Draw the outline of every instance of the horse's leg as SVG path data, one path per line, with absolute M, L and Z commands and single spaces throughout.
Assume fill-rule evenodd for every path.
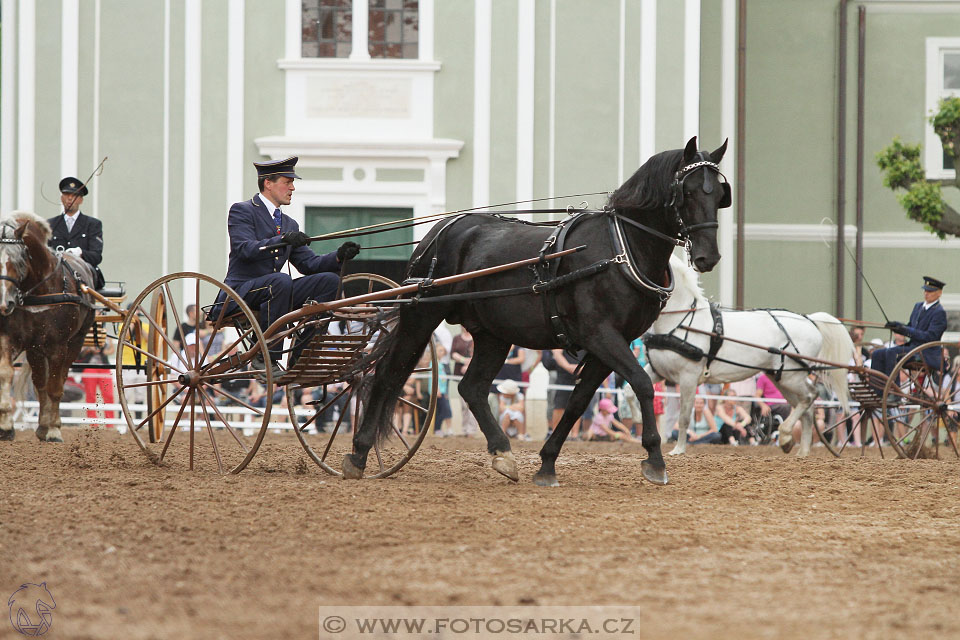
M 45 429 L 45 435 L 44 439 L 48 442 L 63 442 L 60 429 L 62 425 L 60 415 L 59 405 L 63 394 L 63 387 L 69 368 L 70 363 L 66 362 L 67 354 L 65 350 L 61 348 L 49 358 L 40 355 L 36 356 L 37 364 L 31 357 L 31 366 L 34 372 L 34 381 L 41 407 L 40 420 Z M 40 361 L 45 366 L 43 375 L 40 379 L 36 374 Z M 38 437 L 42 436 L 38 427 Z
M 29 349 L 26 354 L 31 370 L 31 375 L 39 406 L 38 423 L 36 434 L 37 438 L 42 441 L 48 441 L 53 433 L 53 426 L 51 418 L 51 408 L 48 390 L 48 372 L 49 364 L 45 355 L 34 349 Z M 58 439 L 53 441 L 63 441 L 59 439 L 59 429 L 54 433 Z
M 686 378 L 677 381 L 680 400 L 677 442 L 675 446 L 669 453 L 671 455 L 679 455 L 685 453 L 687 441 L 687 431 L 690 422 L 692 409 L 696 393 L 698 378 L 699 376 L 692 378 Z
M 517 465 L 511 449 L 509 440 L 493 414 L 487 401 L 491 384 L 500 370 L 511 348 L 511 343 L 503 341 L 486 332 L 473 333 L 474 341 L 474 355 L 464 374 L 459 387 L 460 394 L 477 420 L 480 429 L 486 438 L 493 469 L 514 481 L 519 481 Z
M 573 425 L 579 420 L 591 401 L 596 390 L 612 370 L 588 354 L 580 373 L 580 377 L 573 390 L 563 414 L 552 434 L 540 451 L 541 466 L 532 481 L 539 486 L 559 486 L 556 476 L 555 463 L 561 449 Z
M 342 470 L 345 479 L 362 479 L 369 451 L 378 438 L 387 437 L 391 433 L 397 398 L 402 394 L 403 387 L 430 341 L 433 331 L 442 319 L 442 315 L 428 315 L 424 306 L 401 314 L 400 320 L 387 339 L 393 341 L 376 364 L 376 373 L 369 379 L 372 386 L 365 398 L 361 394 L 362 410 L 353 440 L 353 452 L 344 456 Z
M 14 403 L 12 395 L 12 387 L 14 372 L 12 360 L 11 346 L 8 337 L 0 334 L 0 440 L 14 440 L 14 426 L 13 421 Z
M 812 419 L 808 414 L 816 398 L 816 393 L 813 387 L 804 375 L 798 377 L 793 375 L 789 378 L 785 375 L 776 385 L 793 409 L 779 427 L 779 442 L 784 453 L 789 453 L 795 444 L 793 438 L 793 428 L 797 420 L 801 420 L 802 430 L 800 448 L 798 452 L 798 457 L 804 457 L 808 455 L 812 441 L 812 432 L 813 426 Z
M 653 405 L 654 391 L 650 378 L 640 365 L 625 341 L 614 330 L 599 326 L 589 336 L 583 346 L 606 366 L 628 381 L 640 402 L 643 423 L 641 442 L 648 453 L 648 458 L 641 463 L 642 473 L 647 480 L 655 484 L 664 485 L 669 482 L 661 449 L 661 438 L 657 428 Z

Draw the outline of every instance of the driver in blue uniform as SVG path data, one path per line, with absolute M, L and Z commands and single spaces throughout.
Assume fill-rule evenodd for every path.
M 334 299 L 337 295 L 341 263 L 359 254 L 360 246 L 354 242 L 345 242 L 334 252 L 319 256 L 306 246 L 310 241 L 309 236 L 300 230 L 297 221 L 282 213 L 280 206 L 289 205 L 295 188 L 293 182 L 300 177 L 294 172 L 298 157 L 291 157 L 284 160 L 254 164 L 258 174 L 259 193 L 249 200 L 233 204 L 228 213 L 228 230 L 230 241 L 229 265 L 224 282 L 236 291 L 253 310 L 259 312 L 260 327 L 264 329 L 291 310 L 299 308 L 308 300 L 324 302 Z M 283 345 L 271 344 L 270 357 L 274 378 L 284 373 L 277 364 Z M 289 260 L 304 277 L 294 278 L 281 270 Z M 250 365 L 255 369 L 265 368 L 258 356 Z M 289 367 L 299 351 L 295 344 Z M 220 310 L 216 307 L 209 317 L 214 318 Z M 264 247 L 276 247 L 272 249 L 260 250 Z
M 901 357 L 918 346 L 928 342 L 939 341 L 947 326 L 946 312 L 939 301 L 944 284 L 941 280 L 924 275 L 923 293 L 925 299 L 914 306 L 907 324 L 899 322 L 888 322 L 884 327 L 907 337 L 907 342 L 903 345 L 877 349 L 872 352 L 871 368 L 889 375 Z M 939 348 L 931 348 L 923 351 L 923 357 L 926 363 L 935 370 L 940 368 L 942 355 Z

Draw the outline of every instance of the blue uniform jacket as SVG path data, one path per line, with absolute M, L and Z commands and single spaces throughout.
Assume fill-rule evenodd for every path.
M 240 295 L 244 295 L 240 285 L 253 279 L 280 272 L 288 260 L 303 274 L 340 271 L 340 265 L 334 252 L 320 256 L 306 246 L 291 250 L 288 245 L 272 250 L 260 251 L 261 247 L 273 245 L 281 242 L 281 236 L 277 234 L 272 211 L 267 211 L 259 197 L 255 196 L 251 200 L 232 204 L 228 215 L 228 229 L 231 247 L 225 284 L 237 290 Z M 281 233 L 300 230 L 297 221 L 282 213 Z
M 59 247 L 65 249 L 80 248 L 82 252 L 82 259 L 92 267 L 95 274 L 95 288 L 100 289 L 105 285 L 104 277 L 98 265 L 102 262 L 103 240 L 102 222 L 98 219 L 81 213 L 77 215 L 73 228 L 68 233 L 66 222 L 62 214 L 47 220 L 51 228 L 51 235 L 48 241 L 48 246 L 55 250 Z
M 911 313 L 909 323 L 903 327 L 902 333 L 906 335 L 909 339 L 907 343 L 907 347 L 914 348 L 928 342 L 940 341 L 947 326 L 947 319 L 946 312 L 938 300 L 928 310 L 924 311 L 922 302 L 916 304 Z M 925 362 L 932 367 L 939 367 L 941 356 L 940 349 L 926 349 L 923 354 Z

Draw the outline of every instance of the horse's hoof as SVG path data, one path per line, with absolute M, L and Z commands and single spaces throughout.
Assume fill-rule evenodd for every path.
M 537 473 L 533 479 L 533 483 L 538 486 L 547 487 L 558 487 L 559 483 L 555 474 L 545 474 Z
M 794 446 L 794 441 L 790 440 L 785 442 L 781 440 L 780 445 L 781 449 L 785 454 L 790 452 Z
M 44 442 L 55 443 L 63 443 L 64 441 L 59 437 L 51 437 L 53 438 L 49 438 Z
M 493 469 L 511 480 L 515 482 L 519 482 L 519 477 L 517 465 L 514 455 L 510 450 L 493 455 L 492 460 L 492 465 Z
M 349 454 L 344 457 L 342 465 L 342 471 L 344 479 L 351 479 L 358 480 L 362 479 L 364 471 L 353 463 Z
M 647 460 L 641 461 L 641 468 L 644 478 L 654 484 L 662 486 L 667 485 L 669 481 L 665 466 L 660 467 L 656 467 Z
M 13 429 L 8 430 L 4 429 L 0 429 L 0 441 L 13 441 L 15 437 L 15 433 Z
M 680 447 L 675 447 L 667 454 L 670 455 L 681 455 L 685 453 L 685 449 L 681 449 Z

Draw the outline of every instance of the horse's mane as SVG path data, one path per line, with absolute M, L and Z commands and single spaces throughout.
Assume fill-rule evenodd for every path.
M 7 218 L 0 222 L 0 226 L 4 227 L 2 237 L 16 237 L 23 241 L 27 256 L 23 258 L 25 265 L 30 267 L 35 277 L 41 277 L 50 272 L 55 266 L 54 257 L 47 247 L 47 243 L 52 233 L 51 229 L 46 220 L 33 213 L 25 211 L 15 211 Z M 7 228 L 12 229 L 12 234 L 8 233 Z
M 608 204 L 612 207 L 628 207 L 644 210 L 662 209 L 671 199 L 670 187 L 674 174 L 680 165 L 684 150 L 676 149 L 663 152 L 650 157 L 640 168 L 609 197 Z
M 703 303 L 707 305 L 708 301 L 699 282 L 699 277 L 696 271 L 683 259 L 671 253 L 670 262 L 670 266 L 674 274 L 675 282 L 675 286 L 674 293 L 671 299 L 679 299 L 680 303 L 686 305 L 691 295 L 697 303 Z M 685 294 L 678 297 L 681 292 Z

